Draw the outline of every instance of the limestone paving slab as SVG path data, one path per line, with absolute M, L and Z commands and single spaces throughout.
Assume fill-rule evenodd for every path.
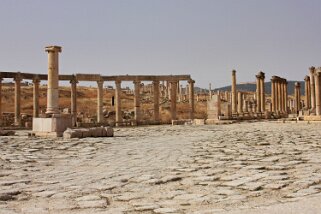
M 115 129 L 115 138 L 97 138 L 63 140 L 59 139 L 28 138 L 26 132 L 18 130 L 16 136 L 0 136 L 0 213 L 83 213 L 233 213 L 242 208 L 251 210 L 257 207 L 270 207 L 277 203 L 293 200 L 298 201 L 321 196 L 321 167 L 320 163 L 321 145 L 319 138 L 321 131 L 321 123 L 308 124 L 298 123 L 294 124 L 262 122 L 225 125 L 187 126 L 156 126 Z

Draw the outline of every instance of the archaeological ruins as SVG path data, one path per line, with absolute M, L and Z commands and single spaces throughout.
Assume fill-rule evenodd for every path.
M 304 87 L 305 95 L 301 96 L 301 86 L 299 81 L 295 83 L 293 96 L 288 93 L 288 81 L 284 78 L 277 76 L 272 76 L 270 94 L 266 91 L 265 74 L 261 70 L 256 76 L 256 92 L 237 90 L 237 71 L 232 71 L 231 91 L 212 90 L 211 83 L 208 90 L 202 90 L 194 91 L 194 81 L 190 75 L 133 75 L 103 76 L 99 74 L 82 74 L 78 73 L 70 75 L 59 74 L 59 54 L 62 49 L 58 46 L 49 46 L 44 49 L 48 54 L 48 74 L 38 74 L 19 72 L 0 72 L 1 82 L 5 79 L 14 80 L 14 121 L 13 125 L 17 127 L 32 126 L 35 133 L 50 132 L 60 135 L 66 128 L 81 126 L 79 122 L 77 104 L 77 85 L 82 81 L 97 83 L 97 96 L 96 100 L 97 106 L 96 114 L 95 127 L 106 123 L 104 112 L 104 83 L 113 82 L 115 87 L 111 102 L 114 107 L 115 116 L 112 126 L 136 125 L 161 124 L 160 106 L 169 101 L 170 123 L 175 124 L 185 124 L 186 122 L 200 124 L 214 124 L 220 121 L 234 121 L 260 119 L 274 119 L 321 120 L 320 77 L 321 68 L 309 67 L 309 74 L 304 79 Z M 31 80 L 33 87 L 33 106 L 32 121 L 22 121 L 21 102 L 21 84 L 23 80 Z M 122 86 L 122 82 L 132 82 L 134 87 L 133 91 L 129 90 L 133 97 L 133 117 L 128 119 L 124 117 L 121 97 L 124 92 Z M 68 81 L 70 85 L 70 111 L 63 112 L 59 105 L 59 82 Z M 39 111 L 39 94 L 41 81 L 47 81 L 47 102 L 46 111 Z M 153 103 L 152 114 L 146 121 L 146 116 L 142 109 L 142 93 L 149 90 L 149 102 Z M 188 118 L 178 117 L 177 103 L 188 102 Z M 195 107 L 201 103 L 205 103 L 206 115 L 195 117 Z M 2 126 L 8 126 L 7 118 L 3 116 L 2 108 L 0 104 L 0 119 Z M 185 88 L 180 83 L 184 81 L 188 83 Z M 4 91 L 0 95 L 0 103 L 2 98 Z M 152 82 L 145 85 L 141 82 Z

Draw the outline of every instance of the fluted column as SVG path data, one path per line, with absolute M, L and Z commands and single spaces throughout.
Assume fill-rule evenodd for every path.
M 70 80 L 71 86 L 71 107 L 72 121 L 72 125 L 75 126 L 76 126 L 77 120 L 77 85 L 78 81 L 76 79 L 74 75 L 71 81 Z M 97 120 L 98 122 L 98 117 Z
M 159 104 L 159 81 L 155 80 L 156 81 L 153 81 L 154 98 L 154 121 L 158 122 L 159 121 L 160 121 Z
M 320 91 L 321 87 L 320 86 L 321 82 L 320 78 L 321 74 L 320 71 L 321 73 L 321 68 L 318 68 L 315 72 L 314 76 L 315 80 L 315 99 L 316 105 L 315 107 L 316 111 L 316 115 L 321 115 L 321 99 L 320 95 L 321 95 Z
M 39 117 L 39 90 L 40 80 L 38 76 L 35 76 L 32 81 L 33 81 L 33 117 Z
M 61 47 L 57 46 L 50 46 L 45 48 L 45 49 L 48 53 L 48 71 L 47 102 L 47 108 L 46 113 L 49 114 L 59 114 L 59 102 L 58 104 L 59 96 L 59 89 L 58 91 L 59 85 L 59 57 L 58 55 L 61 51 Z
M 122 121 L 121 104 L 121 81 L 117 80 L 115 82 L 116 87 L 115 92 L 115 102 L 116 118 L 116 125 L 120 125 L 120 124 Z
M 97 83 L 97 121 L 98 123 L 102 123 L 103 121 L 103 87 L 104 81 L 102 80 L 98 80 Z
M 135 119 L 137 126 L 139 122 L 141 120 L 140 115 L 141 117 L 140 112 L 140 86 L 141 82 L 139 81 L 135 81 L 133 82 L 134 84 L 134 107 Z
M 20 75 L 20 73 L 18 73 L 14 79 L 15 83 L 15 118 L 14 122 L 16 126 L 21 126 L 21 83 L 22 79 Z
M 275 81 L 273 77 L 272 76 L 271 83 L 271 96 L 272 108 L 272 112 L 275 112 L 276 111 L 276 107 L 275 109 L 276 106 L 275 103 L 276 105 L 275 100 Z
M 261 112 L 265 112 L 266 108 L 265 110 L 265 74 L 262 72 L 260 72 L 260 91 L 261 105 L 260 103 L 261 107 Z
M 309 68 L 310 76 L 310 88 L 311 94 L 310 92 L 311 96 L 310 94 L 311 98 L 311 110 L 314 111 L 315 109 L 316 104 L 315 95 L 315 78 L 314 80 L 315 66 L 314 68 L 313 66 Z
M 256 104 L 257 102 L 256 108 L 257 108 L 256 110 L 259 114 L 261 111 L 261 85 L 260 76 L 258 75 L 256 75 Z
M 232 72 L 232 83 L 231 87 L 232 97 L 232 113 L 237 113 L 237 101 L 236 86 L 236 72 L 234 69 Z
M 288 93 L 287 86 L 288 84 L 286 80 L 285 80 L 283 85 L 284 89 L 284 106 L 285 112 L 287 115 L 288 111 Z
M 279 85 L 280 83 L 280 111 L 283 112 L 284 112 L 284 89 L 283 84 L 284 84 L 283 80 L 280 80 Z
M 243 96 L 242 98 L 242 92 L 238 92 L 238 111 L 236 111 L 240 114 L 244 113 L 243 112 L 243 98 L 242 100 Z
M 177 95 L 176 91 L 177 93 L 177 81 L 172 81 L 170 82 L 171 86 L 170 85 L 171 89 L 171 118 L 172 120 L 176 120 L 177 119 L 176 116 L 176 107 Z
M 192 119 L 193 121 L 194 117 L 194 107 L 195 109 L 194 104 L 194 85 L 195 81 L 193 80 L 189 80 L 189 115 L 190 119 Z
M 281 88 L 281 84 L 280 80 L 278 80 L 277 85 L 278 91 L 277 89 L 278 93 L 277 97 L 278 103 L 278 111 L 281 112 L 282 112 L 282 103 L 281 99 L 282 95 L 281 96 L 282 93 Z
M 306 109 L 310 109 L 311 103 L 310 86 L 310 78 L 309 76 L 305 76 L 305 80 L 304 78 L 305 82 L 305 107 Z

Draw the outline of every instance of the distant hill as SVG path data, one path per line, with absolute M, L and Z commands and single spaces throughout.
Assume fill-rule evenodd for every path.
M 256 90 L 256 84 L 254 83 L 240 83 L 242 84 L 237 84 L 237 90 L 244 91 L 248 91 L 255 92 Z M 296 81 L 288 81 L 288 93 L 289 95 L 293 95 L 294 93 L 294 85 Z M 265 93 L 270 94 L 271 92 L 271 82 L 265 82 Z M 231 89 L 231 85 L 219 88 L 215 88 L 214 90 L 226 91 L 230 91 Z M 301 87 L 301 95 L 304 95 L 305 93 L 304 86 L 305 88 L 305 83 L 304 81 L 300 81 Z M 208 89 L 195 88 L 195 91 L 204 91 L 208 92 Z

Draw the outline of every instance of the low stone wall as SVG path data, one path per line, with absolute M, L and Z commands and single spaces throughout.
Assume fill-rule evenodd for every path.
M 66 139 L 77 138 L 96 137 L 113 137 L 114 135 L 114 131 L 112 127 L 96 127 L 94 128 L 86 128 L 72 129 L 68 128 L 63 134 L 63 138 Z

